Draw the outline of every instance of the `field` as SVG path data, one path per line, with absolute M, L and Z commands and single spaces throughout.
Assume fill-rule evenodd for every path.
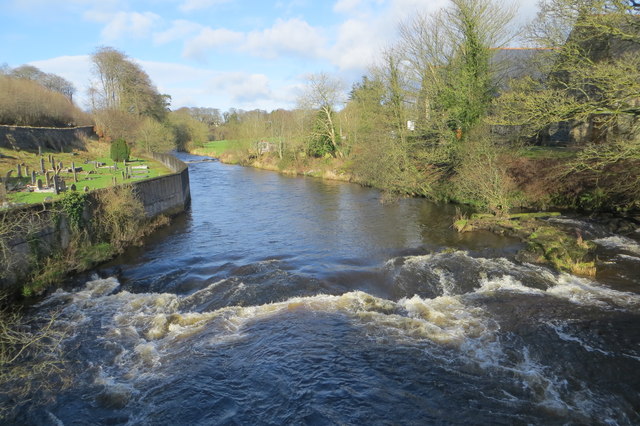
M 149 169 L 132 169 L 130 179 L 123 180 L 124 164 L 118 163 L 116 171 L 113 167 L 114 163 L 108 156 L 108 144 L 95 142 L 87 151 L 75 151 L 66 153 L 54 152 L 43 152 L 42 158 L 44 158 L 46 169 L 51 170 L 52 166 L 49 160 L 49 155 L 53 155 L 56 164 L 61 161 L 63 165 L 63 171 L 59 174 L 65 181 L 67 188 L 74 184 L 79 192 L 86 187 L 91 190 L 112 186 L 115 178 L 117 184 L 125 183 L 172 173 L 165 166 L 150 159 L 144 158 L 133 154 L 126 166 L 147 166 Z M 58 197 L 52 192 L 31 192 L 25 191 L 27 184 L 31 184 L 31 177 L 25 177 L 25 165 L 29 170 L 29 175 L 33 169 L 37 172 L 36 178 L 45 182 L 45 176 L 41 173 L 40 156 L 36 153 L 0 148 L 0 176 L 5 177 L 9 171 L 13 169 L 7 194 L 7 200 L 12 203 L 40 203 L 48 199 L 54 199 Z M 76 173 L 78 182 L 74 182 L 73 174 L 66 171 L 71 166 L 73 162 L 76 168 L 81 167 L 82 171 Z M 17 178 L 17 164 L 22 164 L 23 178 Z M 95 161 L 106 164 L 100 168 L 96 166 Z
M 192 150 L 191 152 L 197 155 L 203 155 L 210 156 L 216 158 L 220 157 L 220 155 L 226 152 L 241 148 L 246 145 L 249 141 L 239 140 L 221 140 L 219 141 L 211 141 L 204 144 L 202 146 Z

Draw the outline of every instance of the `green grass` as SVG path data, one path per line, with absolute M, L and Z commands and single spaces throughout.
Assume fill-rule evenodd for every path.
M 255 144 L 258 140 L 262 140 L 272 142 L 276 142 L 278 138 L 270 137 L 262 137 L 264 138 L 252 139 L 238 139 L 214 141 L 208 142 L 199 147 L 195 148 L 192 152 L 198 155 L 206 155 L 214 157 L 218 157 L 224 153 L 237 150 L 255 149 Z
M 63 162 L 64 167 L 70 167 L 73 160 L 77 167 L 82 167 L 84 171 L 77 173 L 78 182 L 75 184 L 78 191 L 82 191 L 85 186 L 91 190 L 109 187 L 113 185 L 113 177 L 117 179 L 118 184 L 129 183 L 144 179 L 151 178 L 172 173 L 164 165 L 149 159 L 133 158 L 127 163 L 133 166 L 146 165 L 150 168 L 144 173 L 132 173 L 132 178 L 123 181 L 122 174 L 123 168 L 122 163 L 118 163 L 118 171 L 107 169 L 95 168 L 93 164 L 84 164 L 85 160 L 89 159 L 86 154 L 80 155 L 54 153 L 54 158 Z M 0 164 L 0 173 L 6 174 L 9 169 L 13 169 L 15 174 L 15 163 L 20 162 L 28 165 L 30 170 L 40 170 L 40 158 L 37 154 L 22 152 L 7 151 L 9 152 L 0 152 L 5 156 L 3 164 Z M 11 192 L 6 195 L 11 203 L 23 203 L 27 204 L 42 203 L 46 198 L 58 199 L 61 195 L 56 196 L 53 192 Z M 68 189 L 74 182 L 72 173 L 63 173 L 59 174 L 64 178 Z M 91 159 L 104 163 L 108 166 L 113 166 L 113 161 L 107 156 L 100 156 Z M 21 182 L 30 183 L 30 179 L 23 178 Z M 38 174 L 37 179 L 45 180 L 44 176 Z M 88 175 L 87 171 L 95 171 Z M 45 154 L 45 161 L 48 155 Z
M 237 149 L 241 147 L 245 141 L 239 140 L 222 140 L 218 141 L 211 141 L 206 143 L 201 147 L 197 148 L 197 152 L 214 157 L 218 157 L 223 153 L 232 150 Z

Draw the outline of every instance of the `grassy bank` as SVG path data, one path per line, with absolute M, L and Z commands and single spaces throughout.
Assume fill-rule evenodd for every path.
M 477 230 L 487 230 L 497 234 L 510 236 L 518 238 L 526 244 L 525 248 L 518 253 L 518 259 L 531 263 L 546 264 L 556 270 L 583 276 L 596 276 L 595 254 L 594 254 L 595 244 L 584 240 L 579 232 L 568 233 L 543 220 L 550 217 L 561 216 L 556 212 L 541 212 L 539 213 L 523 213 L 500 217 L 489 215 L 473 215 L 469 218 L 459 217 L 454 221 L 454 228 L 459 232 L 471 232 Z
M 52 155 L 56 164 L 62 161 L 63 169 L 59 174 L 65 181 L 68 188 L 74 183 L 80 192 L 86 187 L 90 190 L 112 187 L 114 183 L 129 183 L 139 180 L 168 174 L 172 172 L 162 164 L 139 155 L 133 155 L 127 165 L 133 168 L 130 176 L 123 177 L 124 165 L 119 162 L 114 169 L 114 163 L 109 157 L 109 144 L 100 142 L 91 142 L 86 151 L 76 150 L 64 153 L 55 152 L 44 152 L 42 157 L 32 152 L 11 150 L 0 148 L 0 175 L 5 176 L 13 169 L 9 186 L 14 189 L 7 192 L 6 197 L 10 203 L 21 204 L 41 203 L 47 199 L 58 199 L 62 196 L 51 192 L 28 192 L 23 190 L 31 183 L 31 178 L 24 176 L 28 167 L 29 175 L 33 169 L 37 172 L 36 178 L 45 182 L 45 178 L 41 172 L 41 159 L 45 159 L 45 170 L 52 170 L 48 155 Z M 74 173 L 66 171 L 73 165 L 77 168 L 83 168 L 76 175 L 77 182 L 74 181 Z M 23 178 L 17 178 L 17 165 L 21 165 L 23 172 Z M 104 164 L 98 167 L 96 163 Z
M 20 286 L 14 289 L 14 293 L 27 297 L 38 295 L 48 288 L 59 283 L 70 274 L 86 271 L 122 252 L 128 246 L 141 244 L 144 237 L 159 227 L 168 224 L 169 219 L 163 215 L 150 219 L 145 216 L 144 208 L 131 185 L 119 185 L 96 193 L 86 194 L 70 191 L 64 194 L 60 200 L 49 205 L 45 215 L 42 210 L 29 209 L 3 214 L 0 229 L 0 261 L 4 270 L 0 275 L 0 282 L 10 278 L 8 274 L 20 273 L 19 262 L 26 260 L 29 274 L 19 281 Z M 28 245 L 28 252 L 23 260 L 12 258 L 10 242 L 18 238 L 25 238 Z M 42 240 L 37 236 L 53 232 L 56 235 L 67 235 L 59 239 L 67 242 L 60 246 L 56 237 L 54 245 L 50 240 Z
M 536 146 L 522 148 L 509 152 L 505 159 L 509 162 L 506 168 L 513 186 L 511 190 L 518 198 L 519 206 L 540 211 L 539 213 L 508 214 L 508 210 L 499 214 L 476 214 L 467 218 L 458 217 L 453 226 L 460 232 L 471 232 L 477 230 L 488 230 L 494 233 L 518 238 L 526 244 L 526 248 L 517 255 L 520 260 L 532 263 L 545 264 L 556 270 L 584 276 L 595 276 L 596 268 L 593 252 L 595 248 L 594 244 L 584 240 L 578 232 L 568 233 L 543 219 L 560 214 L 543 212 L 556 201 L 551 194 L 553 187 L 551 182 L 566 163 L 573 160 L 576 155 L 575 149 L 560 147 L 541 147 Z M 275 171 L 283 174 L 309 176 L 320 178 L 353 182 L 369 186 L 376 186 L 358 177 L 349 159 L 332 157 L 314 158 L 301 153 L 280 158 L 276 153 L 257 154 L 243 149 L 240 142 L 223 141 L 210 143 L 208 153 L 224 162 Z M 438 190 L 440 199 L 455 202 L 461 201 L 451 197 L 451 186 L 456 182 L 444 180 Z M 480 185 L 483 176 L 477 176 L 476 184 Z M 570 179 L 565 179 L 562 185 L 571 185 Z M 482 205 L 476 205 L 477 210 L 482 211 Z M 201 155 L 204 151 L 191 151 Z M 486 191 L 495 189 L 490 187 Z

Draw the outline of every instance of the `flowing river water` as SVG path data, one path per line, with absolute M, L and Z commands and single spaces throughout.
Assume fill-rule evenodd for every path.
M 165 424 L 169 425 L 264 424 L 640 424 L 640 232 L 617 236 L 598 224 L 570 217 L 555 219 L 559 226 L 576 228 L 598 244 L 599 273 L 595 279 L 581 278 L 514 260 L 520 242 L 484 232 L 457 234 L 451 227 L 454 208 L 414 198 L 381 204 L 379 191 L 350 184 L 297 177 L 213 162 L 196 162 L 190 165 L 192 209 L 174 220 L 172 225 L 81 280 L 76 278 L 29 310 L 31 317 L 58 312 L 57 324 L 68 328 L 69 336 L 63 343 L 73 384 L 50 403 L 26 403 L 11 421 L 16 424 Z

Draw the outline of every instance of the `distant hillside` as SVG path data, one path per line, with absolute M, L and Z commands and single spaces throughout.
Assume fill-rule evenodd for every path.
M 47 89 L 35 81 L 0 75 L 0 124 L 26 126 L 51 127 L 62 127 L 92 125 L 91 116 L 78 108 L 65 96 L 58 92 Z

